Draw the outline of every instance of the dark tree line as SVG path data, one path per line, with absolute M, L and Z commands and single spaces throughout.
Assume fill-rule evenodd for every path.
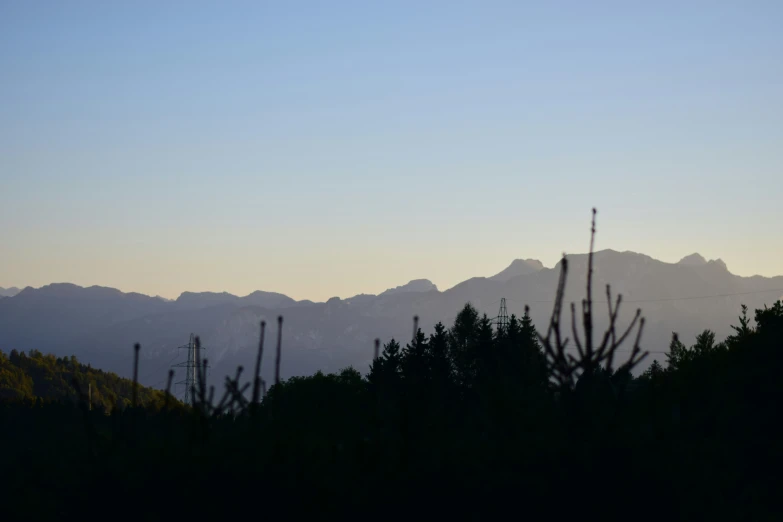
M 0 356 L 0 377 L 5 401 L 0 408 L 1 439 L 7 449 L 4 466 L 14 481 L 4 489 L 10 514 L 43 517 L 78 513 L 82 501 L 111 498 L 111 491 L 133 501 L 129 509 L 151 520 L 192 512 L 217 516 L 262 502 L 261 512 L 357 516 L 377 508 L 376 518 L 428 513 L 459 518 L 495 514 L 516 506 L 532 517 L 587 514 L 607 518 L 706 518 L 722 520 L 774 520 L 781 512 L 777 501 L 781 485 L 777 464 L 782 462 L 778 408 L 782 398 L 781 352 L 783 305 L 779 302 L 749 318 L 745 309 L 734 334 L 720 343 L 706 330 L 688 346 L 674 336 L 664 365 L 656 361 L 636 378 L 622 370 L 582 372 L 571 388 L 563 388 L 554 378 L 539 336 L 528 317 L 512 317 L 507 328 L 499 330 L 467 304 L 449 329 L 438 323 L 428 337 L 420 328 L 404 346 L 394 339 L 386 343 L 366 376 L 350 368 L 335 374 L 291 378 L 273 386 L 257 405 L 234 396 L 232 409 L 186 408 L 174 401 L 165 409 L 154 392 L 140 393 L 140 406 L 88 411 L 67 380 L 94 382 L 94 397 L 130 397 L 132 382 L 87 368 L 68 358 L 60 359 L 35 353 Z M 61 397 L 64 402 L 29 400 L 36 396 Z M 181 496 L 199 501 L 196 505 L 174 501 Z M 158 491 L 166 493 L 162 506 Z

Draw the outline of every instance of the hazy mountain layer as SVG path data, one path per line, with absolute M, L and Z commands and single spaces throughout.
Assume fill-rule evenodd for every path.
M 372 358 L 374 338 L 407 340 L 412 332 L 412 317 L 418 314 L 422 328 L 429 332 L 437 321 L 451 322 L 463 304 L 468 301 L 491 317 L 497 316 L 500 299 L 506 297 L 509 313 L 523 314 L 525 304 L 529 304 L 534 322 L 543 332 L 550 315 L 560 267 L 547 268 L 532 260 L 517 260 L 501 273 L 489 278 L 475 277 L 440 292 L 428 280 L 417 280 L 378 295 L 361 295 L 346 299 L 333 298 L 325 303 L 294 300 L 282 294 L 257 291 L 243 298 L 225 293 L 184 293 L 174 301 L 101 287 L 84 288 L 69 284 L 53 284 L 38 289 L 26 288 L 14 296 L 0 299 L 0 349 L 6 351 L 35 349 L 60 355 L 76 355 L 80 360 L 126 376 L 130 374 L 133 342 L 142 343 L 140 379 L 145 385 L 163 385 L 169 365 L 185 360 L 185 353 L 177 348 L 186 343 L 191 332 L 201 335 L 212 369 L 211 377 L 216 383 L 239 364 L 252 369 L 261 319 L 268 323 L 263 374 L 271 378 L 278 315 L 283 315 L 283 376 L 335 370 L 351 364 L 364 372 Z M 742 277 L 731 274 L 721 260 L 707 261 L 695 254 L 676 264 L 662 262 L 642 254 L 604 250 L 595 254 L 594 296 L 598 329 L 605 325 L 605 285 L 610 282 L 615 293 L 623 293 L 623 325 L 639 306 L 647 320 L 642 345 L 653 352 L 665 352 L 673 330 L 689 341 L 707 327 L 721 338 L 729 334 L 743 303 L 754 309 L 773 302 L 783 296 L 783 277 Z M 578 303 L 584 296 L 587 255 L 571 255 L 566 301 Z M 662 353 L 653 353 L 648 361 L 665 359 Z

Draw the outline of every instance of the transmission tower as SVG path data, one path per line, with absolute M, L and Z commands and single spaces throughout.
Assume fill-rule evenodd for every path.
M 509 319 L 507 311 L 506 303 L 506 299 L 502 297 L 498 314 L 495 320 L 496 330 L 498 332 L 507 330 L 509 323 Z
M 203 357 L 200 352 L 206 349 L 202 346 L 196 344 L 194 334 L 191 333 L 188 344 L 178 347 L 178 350 L 187 350 L 187 361 L 172 365 L 172 367 L 185 368 L 185 378 L 174 384 L 178 386 L 184 386 L 184 390 L 182 393 L 182 399 L 185 404 L 191 405 L 192 399 L 191 390 L 196 388 L 198 381 L 198 362 L 203 361 Z

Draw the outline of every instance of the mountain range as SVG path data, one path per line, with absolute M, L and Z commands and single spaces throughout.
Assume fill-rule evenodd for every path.
M 531 317 L 540 330 L 544 330 L 551 313 L 560 265 L 548 268 L 535 259 L 517 259 L 499 273 L 489 277 L 474 277 L 442 292 L 427 279 L 418 279 L 376 295 L 363 294 L 344 299 L 334 297 L 325 302 L 297 301 L 280 293 L 257 291 L 243 297 L 227 293 L 184 292 L 175 301 L 98 286 L 84 287 L 66 283 L 51 284 L 40 288 L 26 288 L 0 300 L 0 351 L 35 349 L 59 355 L 76 355 L 81 361 L 128 377 L 132 370 L 132 346 L 136 341 L 142 344 L 139 373 L 142 384 L 163 387 L 169 367 L 185 360 L 186 353 L 178 347 L 186 344 L 191 333 L 200 335 L 211 367 L 210 380 L 218 384 L 239 365 L 252 369 L 257 348 L 260 320 L 268 323 L 263 375 L 270 381 L 279 314 L 284 316 L 282 377 L 337 370 L 350 364 L 364 372 L 372 359 L 374 338 L 387 342 L 392 336 L 404 342 L 412 334 L 412 318 L 416 314 L 424 331 L 429 333 L 436 322 L 443 321 L 448 326 L 466 301 L 491 317 L 497 316 L 501 298 L 505 298 L 509 314 L 523 315 L 525 304 L 530 305 Z M 677 332 L 688 342 L 707 327 L 721 338 L 731 333 L 730 325 L 737 324 L 741 303 L 753 310 L 783 297 L 783 277 L 742 277 L 732 274 L 721 260 L 707 260 L 695 253 L 676 263 L 666 263 L 638 253 L 603 250 L 594 254 L 594 299 L 596 303 L 596 329 L 606 327 L 604 286 L 611 283 L 614 294 L 622 292 L 625 304 L 620 314 L 621 324 L 628 324 L 638 306 L 647 320 L 641 345 L 652 352 L 647 363 L 656 358 L 663 363 L 672 332 Z M 580 302 L 585 293 L 587 254 L 568 255 L 569 275 L 565 293 L 567 302 Z

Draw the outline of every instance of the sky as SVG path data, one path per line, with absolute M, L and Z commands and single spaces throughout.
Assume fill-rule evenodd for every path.
M 471 277 L 496 274 L 516 258 L 535 258 L 552 267 L 564 252 L 581 253 L 588 249 L 590 208 L 598 207 L 597 249 L 632 250 L 672 263 L 692 252 L 724 260 L 733 274 L 783 275 L 783 2 L 774 1 L 597 2 L 449 1 L 342 2 L 54 1 L 24 2 L 0 0 L 0 286 L 39 286 L 55 282 L 105 286 L 173 298 L 183 291 L 226 291 L 241 295 L 260 289 L 316 300 L 379 292 L 417 278 L 429 278 L 443 290 Z

